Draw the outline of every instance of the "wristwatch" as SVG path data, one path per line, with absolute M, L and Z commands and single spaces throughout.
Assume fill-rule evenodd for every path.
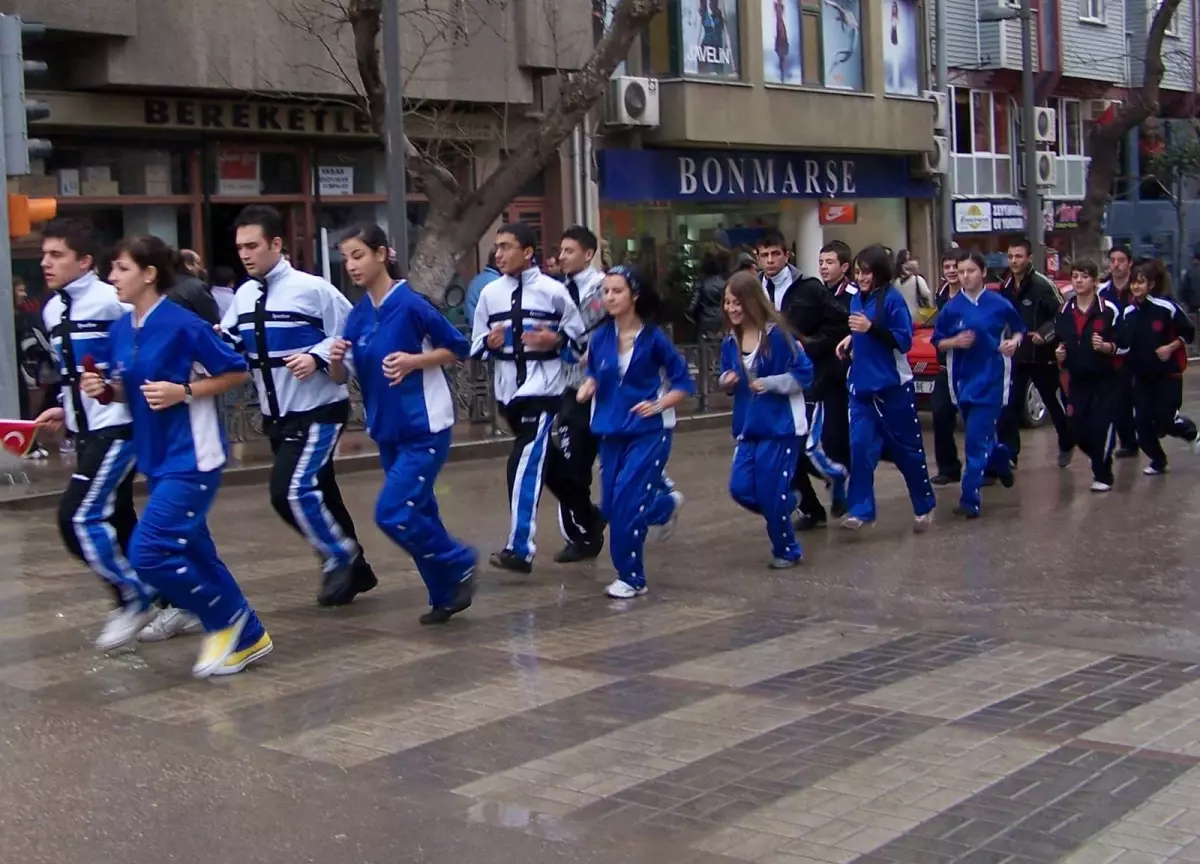
M 186 383 L 183 384 L 184 396 L 183 402 L 186 406 L 192 404 L 193 400 L 193 393 L 190 384 Z

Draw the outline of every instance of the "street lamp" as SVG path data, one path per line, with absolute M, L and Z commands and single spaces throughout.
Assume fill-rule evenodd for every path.
M 1038 153 L 1034 141 L 1036 115 L 1035 106 L 1033 58 L 1033 27 L 1034 13 L 1031 0 L 1020 0 L 1019 6 L 1007 0 L 1000 0 L 995 7 L 979 9 L 977 20 L 981 22 L 994 22 L 1021 19 L 1022 75 L 1022 120 L 1021 125 L 1023 133 L 1026 221 L 1027 235 L 1031 245 L 1031 257 L 1037 267 L 1039 262 L 1044 267 L 1043 255 L 1044 247 L 1044 227 L 1040 197 L 1037 182 L 1037 167 Z

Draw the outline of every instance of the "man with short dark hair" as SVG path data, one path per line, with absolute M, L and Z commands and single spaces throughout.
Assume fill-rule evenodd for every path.
M 283 255 L 283 216 L 271 206 L 253 205 L 246 207 L 235 221 L 237 252 L 250 278 L 238 290 L 220 326 L 228 339 L 248 357 L 274 459 L 269 486 L 272 505 L 283 521 L 307 539 L 322 560 L 323 583 L 317 598 L 321 606 L 344 605 L 377 585 L 376 577 L 366 561 L 335 477 L 333 458 L 350 410 L 348 389 L 327 375 L 330 347 L 342 333 L 351 304 L 333 285 L 318 277 L 294 269 Z
M 845 384 L 849 363 L 835 358 L 839 385 L 824 388 L 824 423 L 821 442 L 825 452 L 833 462 L 846 466 L 850 465 L 849 424 L 849 394 Z M 821 248 L 819 255 L 818 264 L 822 282 L 848 322 L 850 300 L 859 290 L 852 277 L 853 263 L 853 252 L 847 243 L 834 239 Z M 848 323 L 841 337 L 849 334 Z
M 536 552 L 535 538 L 537 509 L 543 482 L 559 501 L 564 518 L 590 539 L 604 530 L 598 510 L 591 502 L 589 491 L 567 467 L 564 455 L 548 442 L 555 417 L 560 410 L 569 374 L 568 367 L 582 356 L 579 341 L 585 337 L 581 315 L 566 286 L 541 272 L 533 262 L 538 238 L 524 222 L 502 225 L 495 238 L 496 265 L 503 275 L 484 287 L 473 320 L 472 357 L 493 361 L 493 385 L 500 412 L 512 430 L 515 442 L 506 467 L 512 525 L 504 548 L 490 556 L 492 567 L 529 574 Z
M 1119 445 L 1115 453 L 1117 459 L 1137 458 L 1139 451 L 1133 405 L 1133 374 L 1128 364 L 1118 364 L 1117 376 L 1114 385 L 1118 390 L 1119 396 L 1114 407 L 1115 424 Z M 1126 244 L 1117 244 L 1111 248 L 1108 255 L 1109 269 L 1109 278 L 1098 287 L 1098 295 L 1113 305 L 1121 315 L 1132 302 L 1130 291 L 1133 261 L 1132 249 Z
M 959 411 L 951 396 L 947 368 L 948 359 L 945 353 L 937 349 L 937 357 L 940 369 L 935 381 L 931 399 L 931 406 L 935 456 L 938 470 L 930 482 L 937 487 L 960 483 L 963 466 L 959 458 L 955 436 Z M 961 290 L 958 263 L 969 257 L 965 249 L 951 248 L 942 255 L 941 264 L 943 281 L 935 296 L 936 307 L 939 313 Z
M 80 380 L 89 364 L 106 371 L 110 360 L 109 331 L 112 324 L 127 313 L 114 288 L 97 277 L 94 270 L 101 246 L 90 224 L 80 219 L 64 218 L 51 221 L 42 230 L 42 269 L 47 287 L 54 292 L 43 308 L 43 319 L 60 370 L 62 406 L 45 410 L 36 421 L 51 428 L 64 424 L 76 437 L 77 465 L 59 503 L 58 524 L 67 551 L 84 561 L 111 586 L 118 603 L 95 643 L 102 650 L 111 650 L 133 642 L 141 630 L 156 614 L 152 602 L 157 592 L 142 582 L 124 554 L 137 523 L 132 491 L 135 458 L 130 413 L 122 402 L 99 403 L 80 390 Z
M 1054 283 L 1036 269 L 1031 256 L 1031 245 L 1028 240 L 1021 239 L 1010 244 L 1008 254 L 1010 269 L 1000 291 L 1014 306 L 1024 321 L 1030 337 L 1022 341 L 1012 359 L 1012 380 L 1011 395 L 1000 425 L 999 438 L 1008 449 L 1015 465 L 1021 449 L 1020 425 L 1029 385 L 1035 386 L 1055 427 L 1058 438 L 1058 466 L 1064 468 L 1070 464 L 1075 443 L 1059 394 L 1060 387 L 1058 372 L 1054 356 L 1055 322 L 1064 300 Z

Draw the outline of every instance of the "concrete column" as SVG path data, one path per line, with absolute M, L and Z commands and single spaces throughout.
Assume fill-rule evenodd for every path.
M 819 251 L 824 242 L 824 232 L 820 222 L 820 214 L 819 201 L 812 199 L 794 199 L 783 202 L 780 227 L 786 239 L 790 240 L 794 239 L 796 252 L 794 264 L 804 275 L 815 276 L 818 272 Z
M 124 231 L 125 235 L 144 234 L 157 236 L 170 246 L 178 246 L 178 210 L 172 206 L 130 206 L 123 208 Z

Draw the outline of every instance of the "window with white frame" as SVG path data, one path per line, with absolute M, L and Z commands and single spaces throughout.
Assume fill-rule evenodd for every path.
M 953 88 L 951 118 L 954 182 L 954 195 L 968 197 L 987 196 L 1008 196 L 1014 194 L 1010 99 L 1006 94 Z
M 1088 135 L 1089 129 L 1084 119 L 1083 105 L 1079 99 L 1052 99 L 1049 106 L 1056 110 L 1057 138 L 1054 148 L 1057 154 L 1057 183 L 1048 196 L 1061 199 L 1083 198 L 1085 190 L 1087 167 L 1090 160 Z
M 1081 19 L 1089 21 L 1100 22 L 1104 22 L 1104 4 L 1103 0 L 1080 0 L 1079 15 Z

